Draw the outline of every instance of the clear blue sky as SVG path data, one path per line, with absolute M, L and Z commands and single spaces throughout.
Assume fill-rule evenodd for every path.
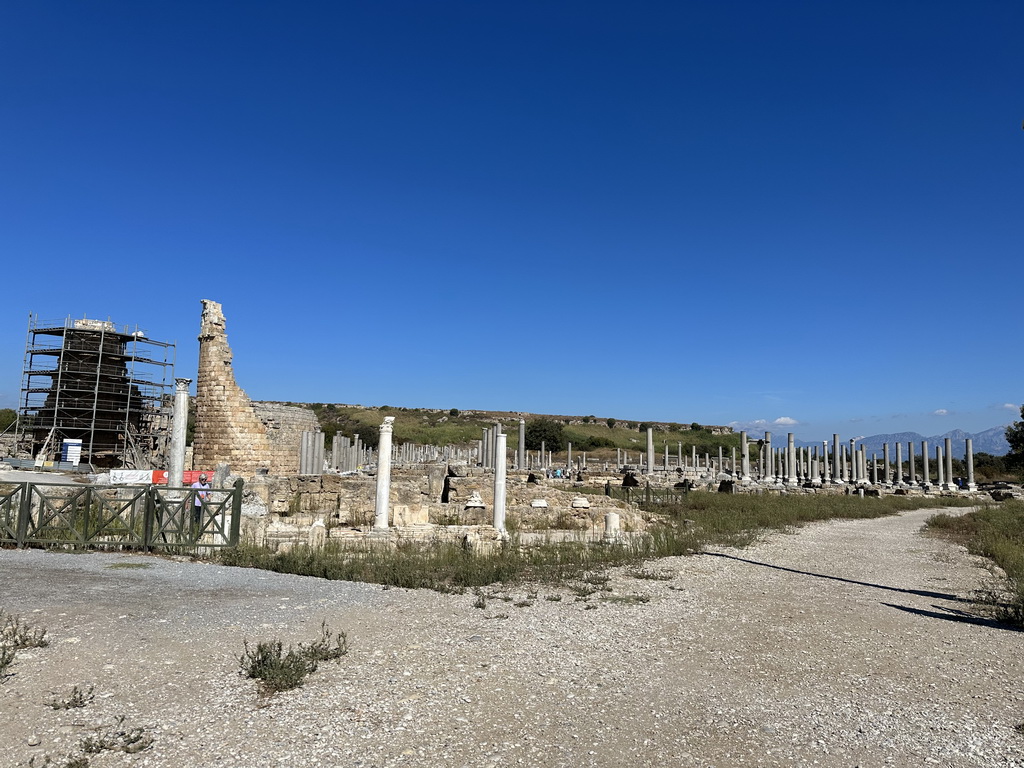
M 806 439 L 912 430 L 932 435 L 956 427 L 974 431 L 1010 422 L 1024 396 L 1020 292 L 1024 269 L 1024 2 L 1001 2 L 368 2 L 39 2 L 0 8 L 0 240 L 4 292 L 0 301 L 0 407 L 17 407 L 27 318 L 108 317 L 178 344 L 178 376 L 195 376 L 201 298 L 223 303 L 239 382 L 254 399 L 516 410 L 716 424 L 768 423 Z

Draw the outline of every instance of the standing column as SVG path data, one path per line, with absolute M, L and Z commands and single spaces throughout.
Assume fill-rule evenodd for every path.
M 974 471 L 973 440 L 967 437 L 965 447 L 965 459 L 967 467 L 967 490 L 976 492 L 977 488 L 975 481 Z
M 859 449 L 860 453 L 861 477 L 862 481 L 865 485 L 869 483 L 867 467 L 867 462 L 866 447 L 862 444 Z
M 649 475 L 653 472 L 654 462 L 653 427 L 648 427 L 646 432 L 647 442 L 647 466 L 646 470 Z
M 957 489 L 953 479 L 952 458 L 952 442 L 951 438 L 945 438 L 944 444 L 945 452 L 946 478 L 946 490 L 952 490 Z
M 664 469 L 667 473 L 669 469 L 669 446 L 667 440 L 664 447 Z
M 772 447 L 772 437 L 771 432 L 766 431 L 764 434 L 765 460 L 766 464 L 765 472 L 762 477 L 762 481 L 771 481 L 774 470 L 774 465 Z
M 793 485 L 797 485 L 796 466 L 795 443 L 794 433 L 787 433 L 787 483 Z
M 908 463 L 909 485 L 916 485 L 916 481 L 915 462 L 913 442 L 912 441 L 907 443 L 908 449 Z
M 878 475 L 877 456 L 873 451 L 872 455 L 871 480 L 873 485 L 878 485 Z
M 546 447 L 546 443 L 542 439 L 541 443 L 540 458 L 540 470 L 546 470 L 547 466 Z
M 567 446 L 567 454 L 566 467 L 569 472 L 572 468 L 572 443 L 568 441 Z
M 621 453 L 621 448 L 616 448 L 617 455 L 616 464 L 617 468 L 621 468 L 623 465 Z
M 850 439 L 849 444 L 850 479 L 856 485 L 860 478 L 857 476 L 859 467 L 857 465 L 856 458 L 855 439 Z
M 902 468 L 902 442 L 897 441 L 895 447 L 895 459 L 896 463 L 895 470 L 895 485 L 901 487 L 904 485 Z
M 380 427 L 376 482 L 375 516 L 374 529 L 385 530 L 389 527 L 390 507 L 390 483 L 393 424 L 395 417 L 385 417 Z
M 927 489 L 930 484 L 930 475 L 929 460 L 928 445 L 927 441 L 922 441 L 922 485 Z
M 724 467 L 723 446 L 719 444 L 718 451 L 718 466 L 717 470 L 720 474 L 720 472 L 724 471 Z
M 937 445 L 935 448 L 936 455 L 937 475 L 937 486 L 941 489 L 945 488 L 943 473 L 943 466 L 942 447 Z
M 823 482 L 829 485 L 832 481 L 832 475 L 830 469 L 829 459 L 827 445 L 827 441 L 822 441 L 822 456 Z
M 525 419 L 521 418 L 519 420 L 518 443 L 518 460 L 519 470 L 521 471 L 525 470 L 527 465 L 526 454 L 526 449 L 525 428 L 526 424 Z
M 746 431 L 740 431 L 741 449 L 741 475 L 740 479 L 741 483 L 746 484 L 750 483 L 750 474 L 749 451 L 748 439 Z
M 841 455 L 839 437 L 838 433 L 833 433 L 833 440 L 832 463 L 833 484 L 843 484 L 843 476 L 840 465 L 841 461 Z
M 682 441 L 678 441 L 678 466 L 681 468 L 683 464 Z
M 499 432 L 496 436 L 495 449 L 495 461 L 494 465 L 495 471 L 493 495 L 494 499 L 493 516 L 493 526 L 503 538 L 507 535 L 505 528 L 506 504 L 506 484 L 507 462 L 506 457 L 507 435 Z
M 891 470 L 889 448 L 889 443 L 883 443 L 883 482 L 887 487 L 891 482 Z
M 176 385 L 174 398 L 167 485 L 171 487 L 182 487 L 183 481 L 184 463 L 187 434 L 187 428 L 189 397 L 189 386 L 192 380 L 188 378 L 175 378 Z

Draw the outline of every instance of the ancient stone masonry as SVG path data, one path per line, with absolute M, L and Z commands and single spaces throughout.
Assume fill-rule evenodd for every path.
M 307 409 L 273 403 L 252 402 L 235 381 L 232 365 L 232 353 L 227 341 L 224 315 L 220 303 L 203 299 L 196 404 L 196 428 L 194 440 L 194 465 L 209 468 L 227 462 L 234 474 L 251 477 L 262 469 L 274 474 L 289 474 L 298 472 L 299 450 L 302 431 L 320 429 L 315 414 Z

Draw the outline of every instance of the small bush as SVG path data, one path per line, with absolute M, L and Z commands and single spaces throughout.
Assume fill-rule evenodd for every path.
M 125 716 L 121 714 L 113 727 L 94 736 L 86 737 L 80 744 L 80 748 L 87 754 L 97 754 L 105 750 L 120 751 L 130 754 L 134 754 L 142 751 L 152 745 L 153 737 L 145 733 L 144 727 L 127 728 L 124 726 Z
M 285 650 L 281 641 L 258 642 L 254 648 L 244 641 L 242 654 L 237 657 L 242 673 L 248 678 L 258 680 L 266 694 L 293 689 L 302 685 L 308 675 L 316 671 L 320 662 L 338 659 L 348 653 L 347 635 L 343 632 L 335 634 L 329 630 L 325 621 L 321 625 L 320 635 L 314 642 Z
M 246 640 L 243 644 L 243 651 L 238 660 L 244 674 L 249 678 L 258 680 L 267 694 L 293 689 L 302 685 L 306 677 L 317 669 L 317 660 L 308 658 L 301 653 L 291 648 L 285 651 L 280 640 L 258 642 L 253 649 Z
M 0 642 L 0 679 L 6 676 L 6 670 L 14 660 L 16 655 L 16 650 L 11 646 Z
M 94 699 L 94 687 L 90 686 L 88 690 L 80 689 L 76 684 L 67 698 L 61 699 L 55 697 L 49 702 L 49 706 L 55 710 L 65 710 L 84 707 Z
M 19 617 L 8 613 L 0 609 L 0 644 L 12 646 L 15 650 L 48 646 L 49 642 L 46 637 L 46 628 L 33 629 Z

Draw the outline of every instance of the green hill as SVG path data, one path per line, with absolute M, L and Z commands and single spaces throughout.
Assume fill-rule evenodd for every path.
M 560 431 L 559 446 L 547 444 L 548 449 L 563 453 L 570 441 L 575 453 L 586 451 L 596 456 L 614 456 L 616 448 L 632 451 L 646 451 L 646 426 L 653 427 L 655 451 L 663 456 L 666 444 L 672 457 L 677 455 L 680 442 L 685 455 L 696 445 L 698 453 L 717 454 L 719 444 L 728 452 L 739 445 L 739 436 L 726 427 L 581 416 L 545 415 L 513 412 L 448 410 L 318 403 L 308 404 L 292 403 L 310 407 L 318 416 L 328 447 L 336 433 L 352 438 L 357 434 L 366 445 L 376 446 L 380 424 L 385 416 L 394 416 L 394 439 L 397 444 L 408 442 L 437 445 L 467 445 L 482 438 L 482 429 L 500 423 L 508 436 L 508 449 L 518 449 L 518 421 L 525 418 L 529 433 L 532 422 L 542 422 L 555 425 L 555 435 Z M 536 450 L 528 437 L 527 448 Z

